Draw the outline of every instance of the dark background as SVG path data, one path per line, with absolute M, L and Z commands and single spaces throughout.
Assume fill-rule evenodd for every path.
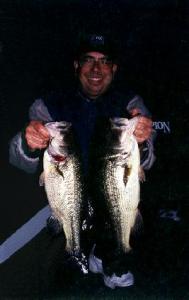
M 142 185 L 142 203 L 148 226 L 160 208 L 172 208 L 177 209 L 184 223 L 188 224 L 188 198 L 189 194 L 188 181 L 188 153 L 189 147 L 188 126 L 189 90 L 188 86 L 189 46 L 189 1 L 166 0 L 102 0 L 95 1 L 73 0 L 28 0 L 0 1 L 0 54 L 1 74 L 0 103 L 0 136 L 1 145 L 0 149 L 1 189 L 0 216 L 1 231 L 0 238 L 2 243 L 6 238 L 48 203 L 38 185 L 38 177 L 34 175 L 29 175 L 8 164 L 8 144 L 10 139 L 20 130 L 24 127 L 28 119 L 28 109 L 34 99 L 55 88 L 70 86 L 74 79 L 72 59 L 77 35 L 83 31 L 94 32 L 108 32 L 117 41 L 121 55 L 120 71 L 117 80 L 121 85 L 127 84 L 141 96 L 152 113 L 154 121 L 169 121 L 171 133 L 165 133 L 159 130 L 155 145 L 157 159 L 152 169 L 147 174 L 147 182 Z

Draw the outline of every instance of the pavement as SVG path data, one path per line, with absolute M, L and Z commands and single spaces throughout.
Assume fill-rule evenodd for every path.
M 135 282 L 134 286 L 112 290 L 104 286 L 102 278 L 100 274 L 81 274 L 70 269 L 64 263 L 64 239 L 62 233 L 55 237 L 49 234 L 47 228 L 43 228 L 38 235 L 3 263 L 0 266 L 0 300 L 17 299 L 19 300 L 24 299 L 130 299 L 134 300 L 151 299 L 175 299 L 182 300 L 189 299 L 188 277 L 188 242 L 186 238 L 188 235 L 188 231 L 184 222 L 157 217 L 155 225 L 147 228 L 136 254 L 136 258 L 133 262 L 132 271 L 135 277 Z

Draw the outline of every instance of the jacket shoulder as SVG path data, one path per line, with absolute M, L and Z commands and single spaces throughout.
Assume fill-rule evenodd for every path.
M 37 100 L 36 98 L 31 106 L 30 105 L 29 112 L 29 119 L 32 120 L 37 120 L 47 122 L 52 121 L 52 118 L 49 112 L 46 104 L 43 98 L 37 98 Z

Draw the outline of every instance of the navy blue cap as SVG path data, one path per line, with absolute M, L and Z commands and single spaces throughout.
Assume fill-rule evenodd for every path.
M 114 59 L 116 58 L 116 54 L 115 45 L 111 39 L 110 41 L 110 38 L 106 36 L 98 34 L 90 34 L 84 36 L 80 39 L 78 47 L 76 51 L 76 57 L 78 58 L 88 52 L 89 52 L 93 51 L 102 53 L 109 56 L 110 58 Z

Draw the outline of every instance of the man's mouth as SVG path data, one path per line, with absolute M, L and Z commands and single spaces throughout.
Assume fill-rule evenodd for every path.
M 102 78 L 100 77 L 89 77 L 88 80 L 94 82 L 98 82 L 102 80 Z

